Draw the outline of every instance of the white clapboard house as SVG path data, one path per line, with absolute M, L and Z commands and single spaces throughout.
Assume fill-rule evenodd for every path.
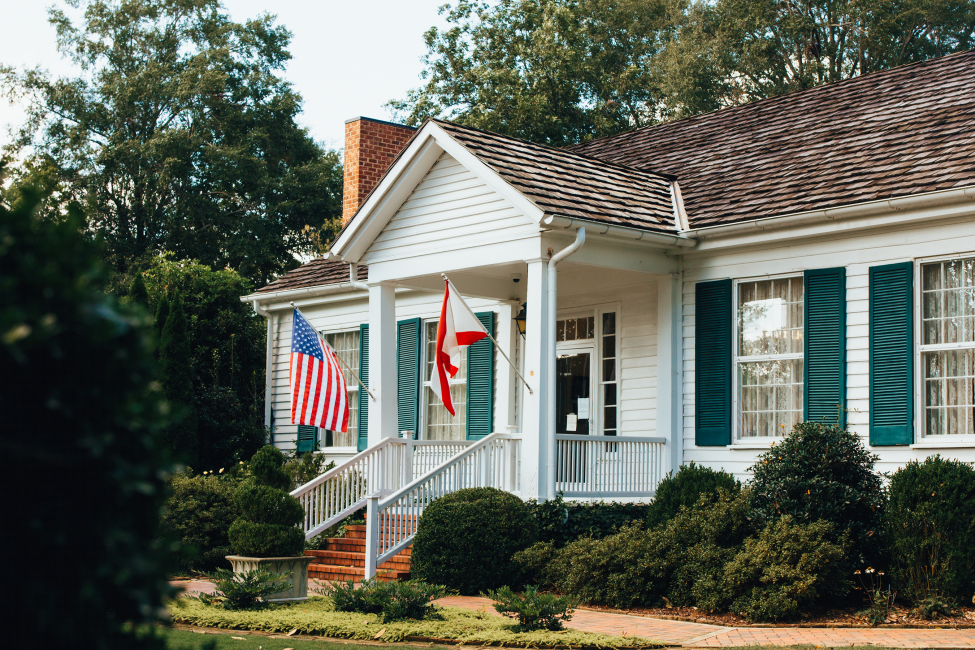
M 246 297 L 268 321 L 267 421 L 279 448 L 322 449 L 338 467 L 296 492 L 306 506 L 309 537 L 367 503 L 368 507 L 367 570 L 409 545 L 422 506 L 438 495 L 466 486 L 494 486 L 527 498 L 651 499 L 657 482 L 670 470 L 690 461 L 746 476 L 756 457 L 802 419 L 841 423 L 860 435 L 885 472 L 935 453 L 975 462 L 975 52 L 968 52 L 559 149 L 431 119 L 415 130 L 361 117 L 346 124 L 346 224 L 326 259 L 316 259 Z M 290 424 L 288 377 L 292 301 L 372 390 L 374 401 L 348 377 L 353 420 L 346 434 Z M 458 416 L 451 418 L 428 387 L 442 291 L 446 273 L 527 380 L 529 391 L 487 340 L 472 346 L 451 389 Z

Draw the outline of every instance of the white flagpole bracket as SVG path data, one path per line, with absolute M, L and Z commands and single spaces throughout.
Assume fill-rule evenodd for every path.
M 361 387 L 368 394 L 372 401 L 376 401 L 376 399 L 372 392 L 368 389 L 359 377 L 357 373 L 342 360 L 340 356 L 336 353 L 334 356 L 342 366 L 349 370 L 349 371 Z M 288 303 L 297 311 L 301 313 L 299 309 L 296 307 L 294 302 Z
M 504 358 L 507 361 L 518 377 L 523 383 L 528 390 L 530 395 L 533 395 L 533 390 L 515 365 L 511 361 L 504 351 L 492 335 L 488 331 L 487 336 L 494 345 L 497 350 Z M 446 274 L 442 273 L 442 276 L 446 282 L 450 282 Z

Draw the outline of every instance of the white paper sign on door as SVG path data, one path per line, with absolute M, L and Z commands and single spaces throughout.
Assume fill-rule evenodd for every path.
M 589 398 L 577 398 L 578 405 L 577 409 L 578 413 L 578 419 L 582 420 L 586 420 L 590 418 L 589 411 L 589 405 L 590 401 Z
M 566 431 L 573 432 L 577 431 L 577 414 L 568 414 L 567 418 Z

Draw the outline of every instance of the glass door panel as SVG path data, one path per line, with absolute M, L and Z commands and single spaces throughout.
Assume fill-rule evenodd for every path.
M 592 351 L 559 351 L 556 362 L 556 434 L 586 435 L 590 434 L 591 410 L 590 405 L 592 381 Z M 586 481 L 587 453 L 583 445 L 557 445 L 558 450 L 570 449 L 568 458 L 557 458 L 557 481 L 580 482 Z

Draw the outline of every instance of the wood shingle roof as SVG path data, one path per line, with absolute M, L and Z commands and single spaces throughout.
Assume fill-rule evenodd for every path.
M 691 227 L 695 228 L 934 191 L 975 184 L 975 51 L 969 51 L 710 113 L 595 140 L 568 149 L 617 164 L 664 171 L 677 176 Z
M 257 290 L 254 294 L 270 293 L 346 282 L 350 281 L 350 268 L 348 263 L 339 261 L 325 260 L 321 258 L 317 258 L 289 272 L 262 288 Z M 360 281 L 366 281 L 368 270 L 364 265 L 359 267 L 357 276 Z

